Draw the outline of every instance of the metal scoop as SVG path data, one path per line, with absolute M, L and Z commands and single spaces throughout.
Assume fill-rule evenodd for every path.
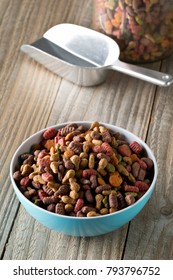
M 86 86 L 92 86 L 100 84 L 105 80 L 109 70 L 114 70 L 160 86 L 169 86 L 173 81 L 173 76 L 163 73 L 138 66 L 125 63 L 119 60 L 120 49 L 115 41 L 107 36 L 93 30 L 81 26 L 65 23 L 54 26 L 45 33 L 42 38 L 30 45 L 26 44 L 21 46 L 21 50 L 53 72 L 70 81 L 79 85 Z

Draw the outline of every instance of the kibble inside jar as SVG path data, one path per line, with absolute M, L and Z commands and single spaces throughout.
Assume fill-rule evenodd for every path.
M 102 32 L 111 37 L 117 42 L 121 50 L 120 59 L 124 61 L 135 63 L 152 62 L 168 57 L 173 51 L 173 0 L 168 1 L 162 0 L 94 0 L 93 11 L 93 28 L 98 31 Z

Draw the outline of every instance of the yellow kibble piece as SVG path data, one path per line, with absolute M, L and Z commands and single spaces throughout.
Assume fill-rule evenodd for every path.
M 96 209 L 100 210 L 101 208 L 103 197 L 103 195 L 102 194 L 98 194 L 95 196 L 96 204 Z
M 110 211 L 106 208 L 102 208 L 101 210 L 100 208 L 100 214 L 103 215 L 110 213 L 108 212 Z
M 77 201 L 72 198 L 66 195 L 63 195 L 61 198 L 62 202 L 66 204 L 72 204 L 72 205 L 76 203 L 76 202 Z
M 94 211 L 90 211 L 87 213 L 87 217 L 91 217 L 98 216 L 100 215 Z
M 53 173 L 57 174 L 59 172 L 58 165 L 59 167 L 59 163 L 57 161 L 53 161 L 52 163 L 51 161 L 50 167 L 53 172 Z
M 65 211 L 69 213 L 73 211 L 73 207 L 74 208 L 72 204 L 68 203 L 65 205 Z
M 29 165 L 29 164 L 25 164 L 21 166 L 20 170 L 22 175 L 25 176 L 31 173 L 33 170 L 32 166 Z
M 75 178 L 69 178 L 70 188 L 73 192 L 74 191 L 78 192 L 80 189 L 80 185 L 77 183 Z
M 75 169 L 78 170 L 79 168 L 80 161 L 80 157 L 77 155 L 72 155 L 74 156 L 70 157 L 71 162 L 75 165 Z
M 33 181 L 37 183 L 44 184 L 45 184 L 45 182 L 42 178 L 41 175 L 36 175 L 33 177 Z
M 62 181 L 63 184 L 69 180 L 69 178 L 74 178 L 75 176 L 75 171 L 73 169 L 69 169 L 71 170 L 68 170 L 64 177 Z
M 99 165 L 99 169 L 105 169 L 108 164 L 108 162 L 106 158 L 102 158 L 101 160 L 100 158 Z
M 93 153 L 90 153 L 89 157 L 89 161 L 88 164 L 89 168 L 93 169 L 95 165 L 95 157 Z
M 79 193 L 74 190 L 70 191 L 70 192 L 69 196 L 73 199 L 77 199 L 79 197 Z

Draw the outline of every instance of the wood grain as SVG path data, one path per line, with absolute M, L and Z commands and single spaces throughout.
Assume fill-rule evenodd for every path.
M 0 18 L 1 22 L 0 33 L 1 50 L 0 57 L 0 150 L 0 232 L 0 253 L 1 259 L 173 259 L 172 219 L 173 211 L 173 197 L 172 193 L 173 173 L 172 165 L 173 159 L 172 152 L 173 146 L 172 142 L 173 132 L 173 100 L 172 87 L 166 88 L 158 88 L 153 85 L 110 70 L 106 82 L 96 87 L 80 87 L 61 78 L 50 72 L 24 54 L 20 52 L 20 46 L 24 43 L 31 43 L 38 38 L 53 25 L 64 22 L 68 22 L 91 27 L 92 1 L 66 0 L 27 0 L 23 1 L 17 0 L 1 0 Z M 38 130 L 51 125 L 74 120 L 97 120 L 121 126 L 135 133 L 148 143 L 155 153 L 158 162 L 159 174 L 157 184 L 153 196 L 147 205 L 135 219 L 117 231 L 98 237 L 85 237 L 81 238 L 66 236 L 50 230 L 41 225 L 28 215 L 24 208 L 19 203 L 13 191 L 9 176 L 9 166 L 13 153 L 23 140 Z M 161 67 L 162 72 L 173 73 L 172 58 L 145 66 L 158 71 Z
M 148 139 L 148 143 L 153 150 L 157 160 L 158 166 L 158 178 L 154 194 L 145 210 L 141 212 L 137 218 L 133 221 L 131 223 L 128 239 L 129 241 L 133 238 L 133 250 L 131 250 L 130 242 L 127 243 L 124 258 L 129 259 L 135 258 L 136 259 L 173 259 L 173 237 L 172 233 L 173 221 L 172 223 L 173 215 L 173 197 L 172 186 L 173 156 L 172 152 L 173 126 L 173 100 L 172 87 L 170 87 L 165 89 L 161 88 L 157 90 L 149 128 Z M 170 64 L 165 60 L 162 66 L 162 71 L 169 73 L 173 73 L 172 60 L 170 57 Z M 139 223 L 142 219 L 143 223 Z

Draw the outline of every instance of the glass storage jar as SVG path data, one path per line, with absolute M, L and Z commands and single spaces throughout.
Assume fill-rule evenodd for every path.
M 140 63 L 157 61 L 169 56 L 173 51 L 173 0 L 165 1 L 167 0 L 93 0 L 94 4 L 93 11 L 93 29 L 101 32 L 113 38 L 118 44 L 121 50 L 120 57 L 121 60 L 133 63 Z

